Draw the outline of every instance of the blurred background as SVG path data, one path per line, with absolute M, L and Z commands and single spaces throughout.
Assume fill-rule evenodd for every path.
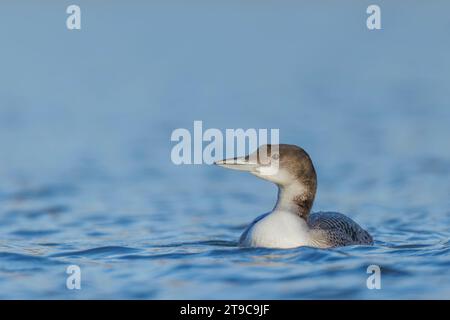
M 450 80 L 449 3 L 445 1 L 234 1 L 75 1 L 81 8 L 81 30 L 66 29 L 66 9 L 74 1 L 2 1 L 0 12 L 0 276 L 0 298 L 179 298 L 286 298 L 450 298 L 450 142 Z M 252 176 L 204 165 L 174 165 L 170 159 L 172 130 L 179 128 L 192 130 L 194 120 L 202 120 L 204 128 L 280 128 L 280 142 L 300 145 L 310 153 L 318 173 L 319 185 L 314 210 L 335 210 L 348 215 L 370 231 L 377 241 L 375 246 L 329 250 L 301 248 L 291 250 L 239 249 L 235 244 L 246 225 L 258 215 L 271 210 L 276 198 L 276 187 Z M 66 289 L 66 266 L 77 263 L 82 269 L 82 290 Z M 382 30 L 369 31 L 366 26 L 366 9 L 371 3 L 381 6 Z M 366 289 L 367 265 L 378 264 L 382 270 L 382 290 Z

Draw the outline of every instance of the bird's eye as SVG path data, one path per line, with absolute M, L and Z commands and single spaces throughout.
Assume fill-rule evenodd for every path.
M 272 154 L 272 159 L 277 160 L 279 159 L 279 154 L 277 153 L 273 155 Z

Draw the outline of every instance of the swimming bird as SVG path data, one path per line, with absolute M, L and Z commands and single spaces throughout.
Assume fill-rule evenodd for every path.
M 246 156 L 226 159 L 215 162 L 216 165 L 231 169 L 249 172 L 258 177 L 275 183 L 278 187 L 278 199 L 273 210 L 256 218 L 247 228 L 240 238 L 239 245 L 245 247 L 290 248 L 304 246 L 326 248 L 353 245 L 373 245 L 373 240 L 370 234 L 350 218 L 340 213 L 334 212 L 324 212 L 310 213 L 315 197 L 317 186 L 316 172 L 311 159 L 305 150 L 295 145 L 280 144 L 278 145 L 263 145 L 254 152 Z

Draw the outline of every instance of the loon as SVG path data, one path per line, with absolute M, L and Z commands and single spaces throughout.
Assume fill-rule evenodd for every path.
M 239 245 L 243 247 L 291 248 L 303 246 L 322 248 L 328 248 L 351 245 L 373 245 L 373 240 L 370 234 L 350 218 L 340 213 L 334 212 L 319 212 L 310 214 L 317 188 L 317 176 L 312 162 L 306 151 L 295 145 L 282 144 L 276 145 L 265 144 L 261 146 L 253 153 L 246 156 L 215 161 L 216 165 L 231 169 L 249 172 L 256 176 L 274 183 L 278 186 L 278 197 L 277 202 L 273 210 L 256 218 L 247 228 L 240 238 Z

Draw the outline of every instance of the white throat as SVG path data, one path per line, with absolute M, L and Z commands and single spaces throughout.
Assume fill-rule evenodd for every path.
M 306 199 L 307 195 L 307 187 L 300 182 L 296 182 L 287 186 L 279 186 L 278 197 L 277 202 L 275 206 L 273 211 L 284 211 L 297 214 L 298 212 L 298 206 L 295 202 L 296 199 Z

